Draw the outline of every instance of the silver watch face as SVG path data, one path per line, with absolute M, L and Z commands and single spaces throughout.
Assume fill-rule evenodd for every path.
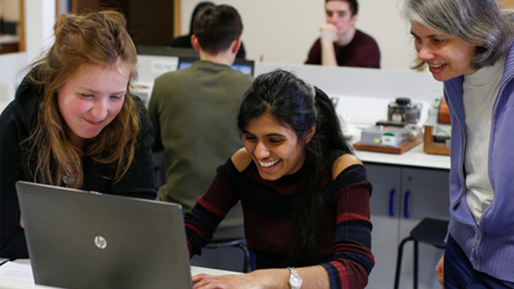
M 299 277 L 295 276 L 291 276 L 290 280 L 288 281 L 290 281 L 290 285 L 296 288 L 299 288 L 300 285 L 301 287 L 302 281 Z
M 291 267 L 287 269 L 291 270 L 290 271 L 290 277 L 288 281 L 288 285 L 289 284 L 291 289 L 300 289 L 302 285 L 303 281 L 299 274 L 298 273 L 294 268 Z

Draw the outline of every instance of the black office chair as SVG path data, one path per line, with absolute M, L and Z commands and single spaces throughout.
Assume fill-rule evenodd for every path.
M 239 248 L 243 251 L 244 255 L 242 272 L 245 273 L 255 270 L 253 263 L 252 252 L 247 248 L 245 237 L 241 238 L 227 240 L 213 241 L 211 243 L 207 244 L 205 248 L 210 249 L 215 249 L 223 247 L 235 247 Z
M 410 241 L 414 241 L 414 265 L 413 288 L 418 289 L 418 243 L 423 243 L 432 245 L 438 248 L 444 249 L 446 245 L 444 241 L 447 233 L 448 221 L 440 220 L 429 218 L 424 218 L 421 222 L 416 225 L 410 233 L 410 235 L 402 240 L 399 246 L 398 251 L 395 279 L 394 288 L 398 289 L 399 287 L 400 276 L 404 245 Z

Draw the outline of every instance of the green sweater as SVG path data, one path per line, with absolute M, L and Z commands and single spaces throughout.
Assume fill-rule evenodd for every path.
M 191 210 L 197 199 L 206 191 L 215 175 L 217 166 L 223 163 L 237 151 L 243 145 L 237 128 L 237 113 L 242 96 L 252 83 L 253 78 L 234 70 L 228 66 L 207 61 L 196 61 L 190 68 L 167 73 L 156 79 L 149 105 L 149 116 L 154 126 L 155 132 L 154 152 L 165 150 L 166 184 L 159 188 L 160 200 L 182 204 L 185 212 Z M 215 239 L 225 239 L 243 236 L 243 226 L 242 211 L 239 203 L 219 227 L 215 235 Z

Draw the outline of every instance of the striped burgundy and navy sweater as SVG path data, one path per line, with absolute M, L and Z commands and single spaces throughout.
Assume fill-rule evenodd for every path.
M 239 172 L 229 159 L 225 164 L 219 167 L 215 178 L 205 194 L 197 200 L 197 204 L 192 211 L 186 214 L 185 221 L 190 255 L 199 254 L 203 246 L 209 242 L 217 226 L 234 204 L 241 200 L 244 213 L 245 235 L 248 245 L 255 252 L 257 269 L 268 268 L 281 268 L 295 265 L 286 263 L 292 247 L 291 241 L 292 225 L 288 220 L 295 199 L 308 177 L 304 168 L 291 175 L 285 176 L 276 181 L 266 181 L 261 178 L 253 161 L 243 172 Z M 336 179 L 332 180 L 330 170 L 327 170 L 324 183 L 324 199 L 325 215 L 319 240 L 323 263 L 319 264 L 327 270 L 330 280 L 331 288 L 365 288 L 369 274 L 374 264 L 374 260 L 371 250 L 371 227 L 369 202 L 371 191 L 371 186 L 367 179 L 365 168 L 361 165 L 354 165 L 345 169 Z

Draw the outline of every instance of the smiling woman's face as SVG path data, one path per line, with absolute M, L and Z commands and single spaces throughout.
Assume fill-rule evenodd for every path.
M 463 75 L 470 75 L 476 72 L 476 69 L 471 68 L 471 58 L 476 51 L 476 46 L 468 44 L 460 40 L 453 36 L 443 34 L 432 30 L 416 22 L 411 22 L 411 34 L 414 36 L 415 46 L 419 59 L 427 63 L 430 71 L 435 79 L 439 81 L 445 81 Z
M 247 125 L 243 133 L 244 144 L 247 151 L 251 156 L 257 167 L 260 175 L 263 179 L 272 181 L 277 180 L 286 175 L 292 174 L 296 172 L 303 166 L 305 159 L 305 151 L 303 141 L 301 145 L 294 130 L 277 122 L 273 116 L 268 113 L 263 114 L 250 120 Z
M 57 99 L 60 112 L 68 127 L 68 131 L 71 142 L 77 147 L 82 147 L 86 139 L 92 138 L 98 135 L 118 114 L 122 108 L 127 91 L 127 87 L 130 75 L 128 68 L 124 65 L 112 67 L 106 67 L 87 65 L 79 71 L 62 86 L 57 92 Z

